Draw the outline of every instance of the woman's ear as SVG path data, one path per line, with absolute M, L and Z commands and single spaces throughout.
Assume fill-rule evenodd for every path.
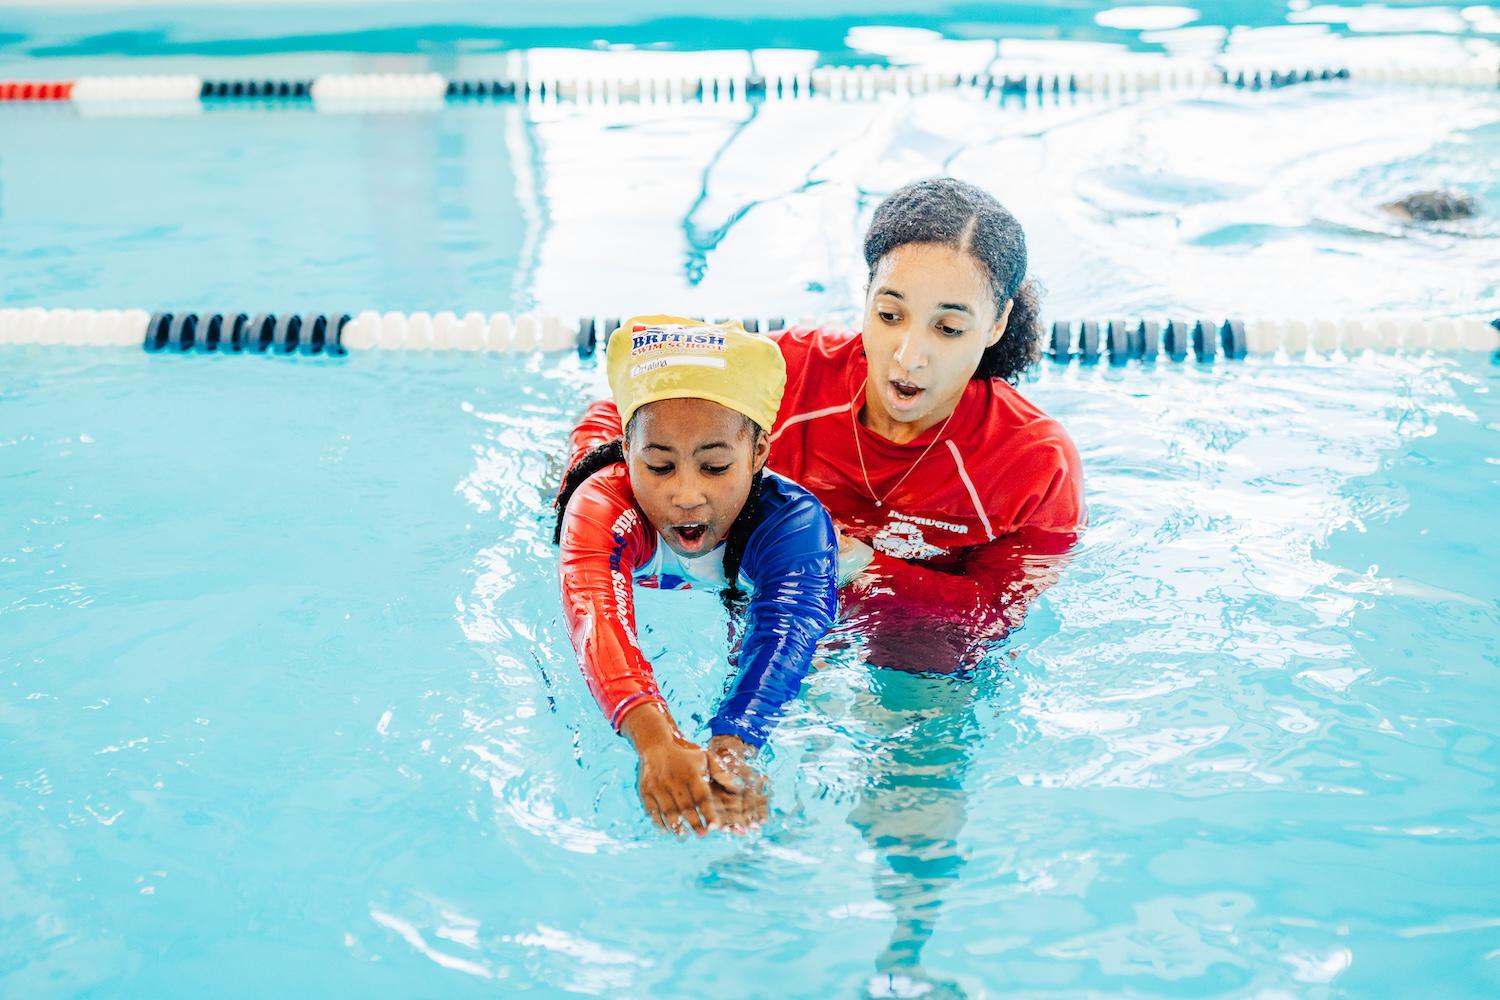
M 1014 304 L 1014 298 L 1006 300 L 1005 304 L 999 315 L 987 341 L 986 348 L 992 346 L 1000 340 L 1004 333 Z
M 770 435 L 757 425 L 754 425 L 755 438 L 752 455 L 752 472 L 760 472 L 765 466 L 769 456 L 770 448 Z

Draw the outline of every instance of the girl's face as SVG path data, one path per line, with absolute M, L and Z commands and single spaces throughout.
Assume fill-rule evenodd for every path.
M 645 515 L 674 551 L 690 558 L 710 551 L 723 541 L 748 496 L 753 475 L 764 466 L 770 449 L 768 436 L 756 433 L 757 428 L 740 413 L 704 399 L 669 399 L 646 404 L 633 417 L 626 441 L 626 454 L 632 490 Z
M 918 243 L 897 247 L 879 260 L 868 291 L 862 340 L 869 367 L 866 388 L 866 422 L 871 428 L 897 440 L 908 439 L 950 416 L 979 365 L 983 352 L 1002 337 L 1011 306 L 1009 300 L 997 316 L 991 284 L 980 264 L 967 253 L 940 244 Z

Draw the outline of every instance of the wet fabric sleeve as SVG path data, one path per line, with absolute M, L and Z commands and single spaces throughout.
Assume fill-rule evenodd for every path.
M 654 536 L 633 499 L 624 467 L 616 466 L 595 474 L 575 491 L 564 516 L 559 565 L 563 609 L 567 628 L 591 693 L 617 732 L 626 711 L 646 701 L 664 702 L 636 636 L 633 599 L 633 571 L 654 553 Z
M 737 675 L 730 692 L 709 725 L 713 735 L 733 735 L 758 748 L 765 742 L 785 703 L 796 696 L 812 662 L 815 646 L 831 625 L 837 610 L 837 545 L 830 517 L 814 497 L 797 487 L 797 493 L 762 520 L 748 542 L 741 570 L 753 582 Z
M 598 400 L 589 405 L 570 434 L 567 468 L 571 469 L 586 451 L 622 435 L 622 428 L 618 410 L 612 400 Z
M 1076 533 L 1086 524 L 1087 516 L 1084 498 L 1082 461 L 1074 444 L 1059 425 L 1049 419 L 1046 424 L 1056 430 L 1027 449 L 1024 457 L 1007 469 L 1008 489 L 1002 494 L 1003 503 L 991 503 L 990 516 L 995 523 L 1056 533 Z M 1016 483 L 1025 483 L 1025 487 L 1017 488 Z

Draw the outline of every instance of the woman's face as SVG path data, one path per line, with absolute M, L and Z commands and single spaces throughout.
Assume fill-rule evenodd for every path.
M 758 429 L 740 413 L 704 399 L 671 399 L 645 404 L 632 419 L 626 443 L 628 470 L 635 498 L 649 520 L 675 552 L 690 557 L 709 552 L 723 540 L 747 499 L 754 473 L 764 467 L 769 451 L 768 435 L 754 433 Z
M 1001 338 L 1011 303 L 997 316 L 991 284 L 981 265 L 967 253 L 938 244 L 914 243 L 895 248 L 878 261 L 868 292 L 863 337 L 869 367 L 866 391 L 866 422 L 871 428 L 897 440 L 914 436 L 951 415 L 986 349 Z

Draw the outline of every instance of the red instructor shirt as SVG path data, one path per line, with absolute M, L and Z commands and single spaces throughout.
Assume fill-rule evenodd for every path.
M 929 559 L 1025 530 L 1071 534 L 1083 524 L 1082 470 L 1078 453 L 1062 427 L 1001 380 L 970 380 L 947 427 L 934 426 L 910 442 L 898 445 L 861 426 L 855 418 L 864 404 L 867 364 L 858 332 L 797 328 L 771 334 L 787 362 L 788 380 L 773 435 L 770 467 L 805 486 L 823 501 L 841 529 L 871 544 L 879 553 L 903 559 Z M 884 501 L 877 508 L 871 490 Z

